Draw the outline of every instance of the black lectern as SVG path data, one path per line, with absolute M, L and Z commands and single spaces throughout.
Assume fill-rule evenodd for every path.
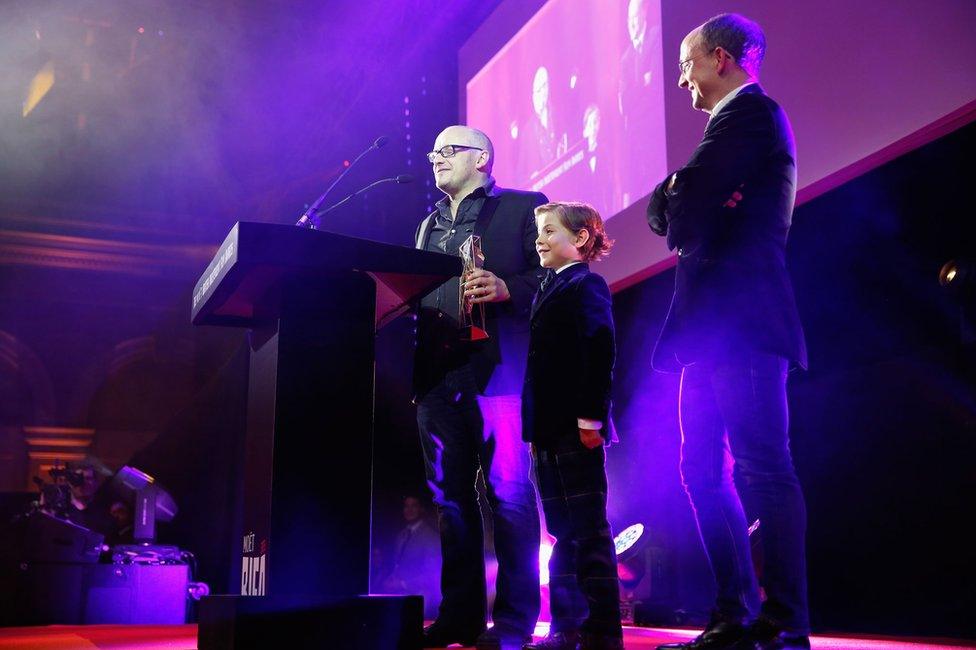
M 193 291 L 192 323 L 250 328 L 250 361 L 244 469 L 244 504 L 241 549 L 241 596 L 216 597 L 200 606 L 200 648 L 228 644 L 228 626 L 246 610 L 295 614 L 296 607 L 309 612 L 309 618 L 323 621 L 322 608 L 346 612 L 369 611 L 369 604 L 336 604 L 369 592 L 372 439 L 375 330 L 406 309 L 410 301 L 461 270 L 459 258 L 293 226 L 240 222 L 234 226 Z M 244 647 L 239 625 L 233 647 Z M 247 630 L 247 645 L 258 642 L 253 630 Z

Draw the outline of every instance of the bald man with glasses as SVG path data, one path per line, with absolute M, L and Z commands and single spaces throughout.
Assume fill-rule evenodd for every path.
M 549 201 L 542 193 L 500 189 L 491 174 L 495 154 L 490 140 L 483 132 L 464 126 L 452 126 L 439 133 L 429 157 L 437 187 L 444 193 L 435 210 L 422 221 L 416 233 L 416 248 L 458 255 L 461 244 L 472 235 L 480 236 L 485 265 L 466 278 L 452 278 L 422 299 L 418 316 L 413 389 L 427 478 L 437 509 L 442 551 L 442 600 L 436 621 L 424 631 L 426 646 L 440 648 L 455 642 L 485 648 L 519 647 L 530 639 L 540 610 L 538 551 L 540 527 L 527 447 L 521 437 L 520 394 L 527 354 L 530 306 L 543 274 L 535 248 L 534 208 Z M 490 509 L 498 571 L 492 615 L 494 627 L 486 631 L 487 596 L 481 512 L 476 485 L 479 471 L 483 475 Z M 460 290 L 476 305 L 484 305 L 488 339 L 470 342 L 460 335 Z

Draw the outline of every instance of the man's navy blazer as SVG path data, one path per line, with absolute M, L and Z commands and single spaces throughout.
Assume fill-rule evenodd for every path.
M 669 248 L 678 252 L 674 295 L 667 319 L 654 352 L 654 367 L 661 370 L 675 370 L 691 362 L 734 357 L 748 351 L 772 352 L 806 368 L 807 352 L 791 284 L 785 265 L 785 249 L 794 204 L 796 180 L 795 145 L 786 113 L 755 84 L 743 88 L 708 124 L 704 136 L 688 163 L 675 173 L 674 187 L 666 190 L 670 176 L 654 190 L 647 212 L 651 230 L 666 236 Z M 744 196 L 734 208 L 723 206 L 736 190 Z
M 481 236 L 482 249 L 485 256 L 484 268 L 503 279 L 512 297 L 509 301 L 486 304 L 486 326 L 489 340 L 463 345 L 467 347 L 459 354 L 444 348 L 454 344 L 450 339 L 457 329 L 454 322 L 441 327 L 437 314 L 428 314 L 423 309 L 419 315 L 413 378 L 413 391 L 415 398 L 420 398 L 443 379 L 445 372 L 460 363 L 470 361 L 479 392 L 488 395 L 518 394 L 524 373 L 528 342 L 529 312 L 543 273 L 535 247 L 537 235 L 534 208 L 549 201 L 543 193 L 503 189 L 496 186 L 485 200 L 472 233 Z M 422 221 L 417 230 L 416 248 L 426 248 L 437 211 Z
M 523 437 L 542 448 L 551 447 L 569 439 L 578 440 L 578 417 L 603 422 L 601 433 L 606 437 L 611 437 L 610 414 L 612 374 L 615 360 L 615 341 L 611 295 L 606 282 L 600 275 L 590 272 L 587 264 L 581 263 L 567 268 L 553 278 L 546 291 L 537 295 L 532 311 L 528 361 L 522 395 Z

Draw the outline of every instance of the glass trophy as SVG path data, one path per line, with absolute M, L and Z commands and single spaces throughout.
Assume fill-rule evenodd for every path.
M 488 338 L 485 321 L 485 303 L 472 303 L 469 298 L 464 295 L 464 280 L 475 270 L 483 267 L 485 258 L 481 246 L 481 237 L 476 235 L 471 235 L 459 246 L 459 255 L 462 260 L 462 274 L 459 286 L 459 315 L 460 339 L 466 341 L 480 341 Z

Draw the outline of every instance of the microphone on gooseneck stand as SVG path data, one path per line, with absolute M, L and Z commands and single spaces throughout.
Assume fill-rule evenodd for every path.
M 386 136 L 380 136 L 365 150 L 354 159 L 342 172 L 325 191 L 303 214 L 296 223 L 296 226 L 317 229 L 319 225 L 319 216 L 317 212 L 321 204 L 333 189 L 361 158 L 371 151 L 385 146 L 390 139 Z
M 401 174 L 395 177 L 391 177 L 377 180 L 349 195 L 345 197 L 341 200 L 325 209 L 319 214 L 324 215 L 336 209 L 353 198 L 380 184 L 391 182 L 402 184 L 413 183 L 414 177 L 409 174 Z

